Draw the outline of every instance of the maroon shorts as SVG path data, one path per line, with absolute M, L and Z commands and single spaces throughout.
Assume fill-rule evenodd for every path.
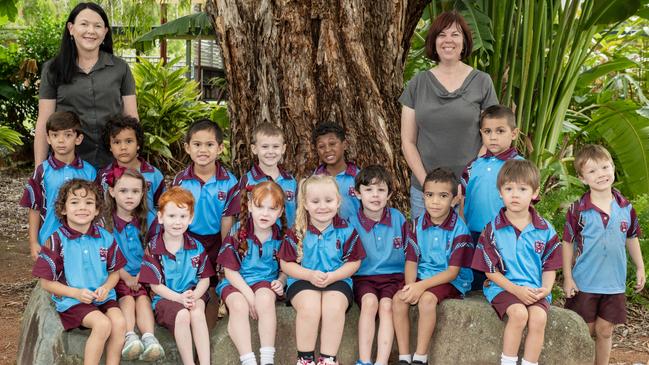
M 101 311 L 102 313 L 106 313 L 111 308 L 115 308 L 119 309 L 118 303 L 114 300 L 110 300 L 100 305 L 98 305 L 81 303 L 71 307 L 63 312 L 58 312 L 63 326 L 66 331 L 76 328 L 84 327 L 82 325 L 83 319 L 90 313 L 97 310 Z
M 530 305 L 526 305 L 521 302 L 516 296 L 508 292 L 504 291 L 494 297 L 491 304 L 500 319 L 503 320 L 506 314 L 507 309 L 514 304 L 520 304 L 524 305 L 529 308 L 531 306 L 536 306 L 540 307 L 546 311 L 546 313 L 549 311 L 550 305 L 548 301 L 544 298 Z
M 179 311 L 186 308 L 180 303 L 175 302 L 162 298 L 156 303 L 154 311 L 156 323 L 157 323 L 161 326 L 167 328 L 174 336 L 175 328 L 175 323 L 176 317 Z M 204 301 L 206 305 L 209 300 L 209 295 L 206 293 L 199 299 Z
M 237 292 L 241 292 L 233 286 L 231 285 L 227 285 L 222 289 L 221 298 L 222 301 L 225 302 L 227 297 L 231 294 Z M 254 292 L 255 292 L 259 289 L 263 288 L 267 288 L 271 290 L 272 291 L 271 287 L 271 283 L 267 281 L 260 281 L 250 286 L 253 291 Z
M 135 291 L 126 285 L 124 281 L 120 279 L 116 285 L 114 289 L 116 290 L 117 297 L 118 299 L 127 296 L 131 296 L 134 298 L 144 295 L 144 296 L 148 296 L 148 292 L 142 284 L 139 290 Z
M 435 295 L 438 301 L 437 303 L 438 305 L 442 302 L 447 299 L 462 299 L 463 297 L 461 293 L 453 285 L 449 283 L 445 283 L 440 285 L 429 288 L 426 291 L 431 293 Z
M 622 324 L 626 322 L 626 299 L 624 293 L 616 294 L 595 294 L 582 292 L 578 292 L 574 297 L 566 299 L 565 308 L 576 312 L 588 323 L 594 323 L 597 317 L 599 317 L 614 324 Z
M 362 276 L 353 276 L 353 283 L 354 299 L 358 306 L 361 307 L 362 297 L 367 294 L 372 294 L 376 296 L 379 301 L 384 298 L 392 299 L 395 294 L 403 286 L 404 276 L 400 273 L 395 274 L 374 275 Z

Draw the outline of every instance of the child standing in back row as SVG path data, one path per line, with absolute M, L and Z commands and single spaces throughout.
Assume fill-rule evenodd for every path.
M 612 335 L 615 325 L 624 323 L 626 318 L 625 298 L 627 265 L 626 249 L 636 267 L 636 279 L 635 292 L 641 292 L 646 281 L 643 259 L 638 240 L 640 230 L 637 215 L 630 203 L 621 193 L 612 187 L 615 177 L 614 165 L 610 154 L 604 147 L 597 145 L 586 145 L 576 154 L 574 163 L 579 179 L 590 188 L 580 199 L 572 204 L 567 214 L 563 238 L 563 261 L 564 291 L 567 298 L 565 307 L 578 313 L 586 322 L 592 335 L 596 337 L 596 365 L 608 364 L 612 345 Z

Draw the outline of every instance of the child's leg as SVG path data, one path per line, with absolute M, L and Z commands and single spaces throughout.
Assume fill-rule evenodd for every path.
M 392 348 L 394 333 L 392 306 L 392 299 L 388 298 L 382 298 L 379 303 L 379 326 L 377 338 L 377 352 L 376 363 L 387 365 Z
M 104 346 L 111 333 L 111 320 L 98 309 L 87 314 L 82 321 L 82 325 L 87 328 L 91 329 L 91 332 L 86 343 L 84 351 L 84 365 L 90 365 L 99 364 L 104 348 Z
M 205 311 L 205 303 L 201 298 L 195 301 L 195 306 L 189 311 L 190 315 L 191 327 L 194 341 L 200 365 L 210 365 L 210 343 L 209 332 L 206 320 Z
M 249 318 L 249 307 L 247 302 L 243 295 L 239 292 L 233 292 L 227 296 L 225 301 L 228 308 L 229 317 L 228 322 L 228 333 L 238 351 L 239 355 L 247 354 L 252 352 L 251 337 Z
M 528 306 L 528 331 L 526 339 L 523 359 L 532 363 L 537 363 L 543 346 L 545 329 L 547 321 L 547 314 L 544 309 L 536 305 Z
M 424 355 L 428 354 L 431 339 L 436 323 L 436 314 L 438 299 L 435 295 L 427 291 L 425 291 L 421 296 L 418 302 L 418 312 L 419 316 L 418 321 L 417 344 L 415 354 Z
M 274 347 L 276 332 L 276 312 L 275 307 L 276 295 L 271 289 L 265 288 L 260 288 L 255 293 L 255 305 L 257 310 L 258 320 L 258 330 L 260 338 L 260 343 L 261 347 Z
M 400 299 L 398 291 L 393 298 L 392 308 L 394 329 L 397 341 L 399 355 L 409 355 L 410 353 L 409 343 L 410 329 L 409 314 L 410 304 Z
M 133 332 L 136 322 L 136 307 L 134 298 L 131 296 L 125 296 L 118 299 L 120 309 L 122 312 L 125 320 L 126 326 L 126 332 Z
M 124 343 L 126 330 L 125 332 L 126 324 L 125 319 L 120 309 L 114 307 L 108 309 L 105 314 L 110 319 L 111 325 L 111 332 L 106 345 L 106 365 L 119 364 L 121 359 L 121 353 Z
M 375 332 L 375 320 L 379 305 L 378 299 L 376 295 L 372 293 L 366 293 L 361 299 L 361 310 L 358 325 L 359 356 L 359 360 L 366 363 L 371 362 L 372 345 Z
M 337 355 L 343 333 L 345 320 L 345 313 L 349 303 L 347 297 L 342 293 L 338 291 L 324 291 L 322 295 L 321 305 L 322 309 L 322 321 L 320 340 L 320 353 L 333 356 Z
M 596 353 L 595 364 L 598 365 L 602 364 L 607 365 L 609 362 L 610 354 L 612 346 L 612 336 L 615 325 L 612 323 L 598 316 L 594 324 L 594 329 L 596 337 Z
M 190 326 L 190 317 L 189 310 L 185 309 L 181 309 L 176 315 L 174 326 L 174 336 L 181 359 L 184 365 L 189 365 L 194 364 L 192 341 L 191 337 L 192 333 Z
M 528 310 L 523 304 L 517 303 L 509 306 L 506 311 L 508 317 L 503 336 L 503 355 L 511 357 L 517 357 L 523 331 L 528 321 Z
M 148 296 L 144 295 L 140 295 L 135 300 L 136 322 L 138 328 L 142 334 L 147 333 L 154 334 L 154 316 L 151 305 L 151 302 Z
M 312 290 L 302 290 L 294 296 L 291 302 L 296 311 L 296 318 L 295 322 L 296 328 L 296 343 L 298 352 L 307 352 L 314 351 L 315 348 L 321 314 L 321 292 Z

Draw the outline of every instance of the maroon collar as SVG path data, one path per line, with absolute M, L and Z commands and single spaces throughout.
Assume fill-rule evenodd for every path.
M 48 157 L 47 161 L 51 166 L 53 169 L 57 170 L 66 166 L 67 164 L 55 158 L 53 153 L 51 153 Z M 75 155 L 75 159 L 68 165 L 74 168 L 79 169 L 83 168 L 83 160 L 77 155 Z
M 422 228 L 425 230 L 431 227 L 438 227 L 445 230 L 450 231 L 454 229 L 457 222 L 458 216 L 456 212 L 451 208 L 449 213 L 444 222 L 440 225 L 436 225 L 432 220 L 428 212 L 425 212 L 423 218 Z
M 391 227 L 391 215 L 389 207 L 385 207 L 381 218 L 378 222 L 371 219 L 366 216 L 363 211 L 363 207 L 360 207 L 357 213 L 357 216 L 361 225 L 365 231 L 369 232 L 377 224 L 382 224 Z
M 83 233 L 77 231 L 73 229 L 65 222 L 60 228 L 60 230 L 67 239 L 75 239 L 79 238 L 85 234 L 90 236 L 94 238 L 98 238 L 102 236 L 101 235 L 97 225 L 95 224 L 91 224 L 87 232 Z
M 140 229 L 141 228 L 139 219 L 137 217 L 133 217 L 131 221 L 126 221 L 122 219 L 114 212 L 113 215 L 113 221 L 114 227 L 117 231 L 117 232 L 121 233 L 128 224 L 133 224 L 136 228 Z
M 549 228 L 545 221 L 530 204 L 529 211 L 531 215 L 532 224 L 536 229 L 545 230 Z M 505 214 L 506 208 L 501 208 L 501 209 L 496 217 L 495 224 L 496 229 L 501 229 L 508 226 L 511 226 L 515 228 L 511 222 L 508 219 Z
M 579 210 L 582 211 L 586 210 L 593 209 L 601 213 L 604 213 L 600 208 L 593 204 L 590 195 L 590 189 L 582 196 L 579 202 Z M 616 189 L 612 189 L 612 193 L 615 200 L 617 204 L 621 207 L 626 207 L 631 203 Z
M 265 177 L 271 179 L 269 180 L 273 180 L 270 176 L 266 175 L 259 166 L 258 164 L 254 164 L 250 171 L 251 171 L 252 176 L 255 180 L 259 180 Z M 287 179 L 291 178 L 291 175 L 280 165 L 278 165 L 279 172 L 281 176 L 285 179 Z
M 179 180 L 196 180 L 202 183 L 206 183 L 194 173 L 194 166 L 193 162 L 188 165 L 186 169 L 181 172 L 179 176 Z M 217 180 L 226 180 L 229 178 L 227 170 L 223 167 L 219 160 L 215 161 L 216 169 L 214 177 Z
M 335 215 L 332 221 L 332 224 L 334 229 L 344 228 L 348 226 L 347 222 L 337 214 Z M 317 235 L 321 235 L 322 233 L 319 229 L 314 226 L 309 222 L 307 228 L 310 232 Z
M 171 257 L 175 255 L 173 255 L 166 249 L 163 238 L 164 229 L 165 228 L 161 226 L 158 233 L 154 236 L 150 243 L 151 252 L 156 255 L 166 255 Z M 192 250 L 197 248 L 197 244 L 195 240 L 186 232 L 183 235 L 183 248 L 186 250 Z
M 344 170 L 344 174 L 354 177 L 356 176 L 358 172 L 358 168 L 356 164 L 355 163 L 350 161 L 346 163 L 346 169 Z M 316 169 L 314 173 L 314 174 L 319 175 L 323 174 L 328 175 L 330 174 L 326 168 L 328 166 L 325 164 L 320 164 Z
M 495 157 L 500 160 L 505 161 L 512 159 L 519 155 L 518 151 L 514 147 L 510 147 L 510 148 L 496 155 L 495 155 L 488 150 L 485 154 L 480 157 L 486 158 L 491 157 Z

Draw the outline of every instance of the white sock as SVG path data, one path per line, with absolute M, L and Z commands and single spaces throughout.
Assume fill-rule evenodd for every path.
M 412 356 L 409 354 L 405 354 L 407 355 L 399 355 L 398 360 L 401 361 L 403 360 L 408 362 L 409 363 L 413 362 L 412 361 Z
M 535 363 L 527 361 L 527 360 L 523 358 L 522 361 L 521 365 L 538 365 L 538 362 Z
M 516 356 L 513 357 L 502 354 L 501 355 L 501 365 L 516 365 L 518 360 L 518 357 Z
M 275 347 L 262 347 L 259 349 L 260 355 L 260 361 L 261 365 L 274 364 L 274 361 Z
M 428 355 L 426 354 L 422 355 L 415 353 L 413 356 L 412 360 L 415 361 L 419 361 L 425 363 L 427 363 L 427 359 Z
M 147 333 L 143 333 L 141 337 L 143 339 L 147 338 L 148 337 L 154 337 L 153 333 L 151 333 L 145 332 Z
M 257 365 L 255 354 L 252 352 L 245 354 L 240 356 L 241 365 Z
M 125 333 L 125 337 L 126 337 L 132 334 L 136 334 L 135 333 L 134 331 L 129 331 Z
M 374 365 L 384 365 L 384 364 L 377 362 L 375 362 Z

